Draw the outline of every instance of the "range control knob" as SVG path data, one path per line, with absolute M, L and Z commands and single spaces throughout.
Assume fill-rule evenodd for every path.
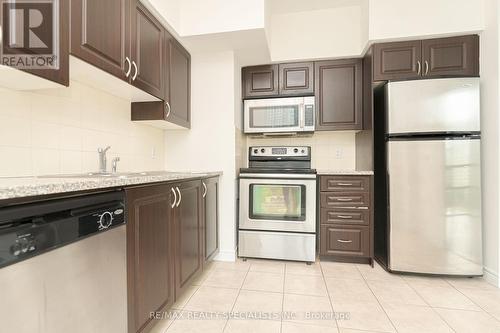
M 99 225 L 99 229 L 106 229 L 111 226 L 113 220 L 113 216 L 110 212 L 106 212 L 101 215 L 100 216 L 98 223 Z
M 261 153 L 265 153 L 265 149 L 263 147 L 261 150 Z
M 294 148 L 293 152 L 294 150 L 294 153 L 298 153 L 299 149 L 298 148 Z
M 255 149 L 253 150 L 254 154 L 258 154 L 258 149 Z

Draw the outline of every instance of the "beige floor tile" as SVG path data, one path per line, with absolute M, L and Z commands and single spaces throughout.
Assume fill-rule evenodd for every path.
M 226 324 L 227 320 L 219 317 L 211 317 L 207 314 L 200 313 L 187 311 L 182 311 L 182 317 L 175 320 L 169 327 L 165 333 L 222 333 Z
M 308 275 L 321 276 L 322 274 L 321 267 L 319 263 L 320 262 L 313 263 L 310 265 L 305 264 L 307 263 L 299 262 L 288 262 L 290 263 L 286 263 L 286 274 L 303 275 Z
M 256 332 L 261 333 L 280 333 L 281 325 L 281 321 L 263 320 L 244 320 L 230 319 L 227 323 L 224 333 L 254 333 Z
M 437 308 L 436 310 L 445 321 L 458 333 L 496 333 L 500 332 L 500 322 L 496 320 L 491 316 L 485 312 L 467 311 L 463 310 L 445 309 Z
M 395 332 L 395 330 L 385 313 L 377 301 L 350 301 L 344 300 L 342 301 L 333 301 L 333 308 L 337 316 L 346 316 L 346 318 L 337 320 L 337 324 L 341 329 L 346 328 L 362 330 L 385 332 Z
M 230 288 L 240 289 L 247 273 L 246 271 L 241 271 L 229 270 L 217 269 L 210 273 L 210 275 L 203 281 L 202 285 L 207 286 L 217 287 Z
M 428 304 L 432 307 L 439 307 L 453 309 L 460 309 L 465 310 L 480 311 L 481 309 L 459 291 L 449 285 L 448 287 L 426 287 L 414 288 L 417 292 L 424 300 Z
M 449 287 L 450 285 L 447 281 L 442 278 L 438 277 L 419 276 L 407 275 L 402 275 L 403 280 L 409 285 L 414 288 L 427 287 Z
M 189 300 L 199 288 L 199 286 L 191 286 L 190 288 L 186 290 L 184 294 L 172 305 L 172 309 L 176 309 L 180 310 L 183 309 L 183 308 Z
M 382 302 L 389 303 L 416 305 L 426 306 L 427 305 L 419 295 L 407 284 L 403 280 L 397 281 L 386 281 L 375 280 L 371 281 L 367 281 L 368 285 L 377 299 Z
M 322 296 L 327 296 L 326 285 L 322 276 L 314 276 L 300 275 L 286 274 L 285 279 L 285 293 L 289 293 L 305 295 Z
M 326 277 L 325 279 L 329 295 L 332 299 L 339 300 L 354 300 L 352 301 L 360 300 L 358 301 L 367 300 L 376 300 L 374 294 L 368 286 L 365 280 L 349 279 L 341 279 Z
M 285 294 L 283 302 L 283 311 L 292 317 L 282 319 L 285 321 L 290 321 L 321 326 L 336 326 L 334 314 L 328 297 L 303 295 L 289 294 Z
M 279 293 L 245 290 L 241 290 L 234 306 L 233 311 L 242 313 L 247 312 L 260 312 L 272 314 L 277 313 L 281 313 L 282 309 L 283 301 L 283 294 Z
M 465 289 L 473 289 L 492 290 L 496 290 L 497 288 L 482 278 L 480 277 L 472 278 L 468 278 L 464 277 L 466 278 L 449 278 L 445 280 L 448 282 L 456 288 L 460 290 Z
M 356 264 L 343 263 L 329 262 L 321 262 L 321 266 L 323 273 L 325 277 L 329 277 L 349 279 L 363 279 L 363 277 L 358 269 Z
M 249 290 L 263 291 L 278 292 L 283 293 L 284 276 L 283 274 L 279 274 L 259 272 L 248 272 L 248 273 L 244 282 L 242 289 Z
M 182 311 L 178 310 L 169 310 L 169 313 L 173 314 L 172 315 L 171 317 L 166 317 L 158 320 L 150 331 L 150 333 L 165 333 L 170 326 L 175 320 L 175 315 L 180 313 Z
M 253 272 L 262 272 L 280 274 L 284 274 L 285 268 L 285 263 L 283 262 L 278 261 L 274 260 L 252 260 L 250 263 L 250 271 Z
M 338 329 L 335 327 L 311 325 L 292 322 L 288 322 L 284 321 L 282 324 L 281 333 L 333 333 L 337 333 Z
M 379 264 L 375 263 L 373 268 L 369 265 L 364 265 L 358 264 L 356 265 L 363 277 L 367 280 L 381 280 L 386 281 L 401 280 L 402 278 L 400 274 L 390 273 L 384 270 Z
M 339 331 L 341 333 L 381 333 L 381 331 L 363 330 L 352 329 L 344 328 L 340 328 Z
M 442 333 L 453 332 L 453 331 L 432 308 L 422 306 L 395 304 L 383 304 L 382 305 L 391 321 L 394 325 L 399 333 Z
M 489 313 L 499 320 L 500 320 L 500 290 L 493 290 L 471 289 L 462 289 L 461 291 L 462 293 L 485 311 Z
M 229 262 L 217 261 L 213 263 L 214 267 L 214 269 L 235 270 L 242 271 L 248 271 L 250 267 L 250 262 L 244 262 L 243 260 L 239 259 L 234 262 Z
M 226 312 L 231 311 L 239 292 L 240 291 L 237 289 L 219 288 L 203 286 L 197 290 L 184 307 L 182 310 L 212 312 Z

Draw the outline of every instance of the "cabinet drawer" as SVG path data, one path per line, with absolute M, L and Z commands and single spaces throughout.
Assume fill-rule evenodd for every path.
M 369 191 L 370 176 L 321 176 L 320 181 L 320 191 Z
M 325 192 L 321 194 L 320 200 L 321 208 L 342 207 L 357 207 L 361 206 L 368 207 L 370 204 L 369 192 Z
M 350 228 L 325 225 L 321 225 L 320 232 L 320 255 L 342 255 L 349 256 L 364 257 L 369 255 L 369 231 L 368 227 L 364 227 Z
M 322 208 L 320 212 L 320 224 L 339 224 L 362 225 L 369 225 L 370 218 L 369 217 L 371 212 L 367 209 L 347 209 L 337 208 L 333 209 L 329 208 Z

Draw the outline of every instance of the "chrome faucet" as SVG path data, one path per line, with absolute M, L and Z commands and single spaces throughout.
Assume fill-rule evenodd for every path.
M 112 173 L 116 173 L 117 171 L 117 165 L 120 160 L 120 157 L 115 157 L 112 161 Z
M 112 147 L 108 146 L 105 148 L 98 148 L 99 158 L 99 172 L 102 173 L 106 173 L 107 167 L 107 160 L 106 155 L 107 151 Z

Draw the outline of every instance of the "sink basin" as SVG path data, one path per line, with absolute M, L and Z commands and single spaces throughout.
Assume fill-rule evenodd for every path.
M 137 177 L 146 176 L 152 176 L 164 174 L 164 172 L 158 171 L 153 172 L 130 172 L 108 173 L 101 173 L 97 172 L 93 173 L 75 174 L 51 175 L 38 176 L 37 178 L 111 178 L 109 179 L 116 178 L 121 178 L 121 179 Z

